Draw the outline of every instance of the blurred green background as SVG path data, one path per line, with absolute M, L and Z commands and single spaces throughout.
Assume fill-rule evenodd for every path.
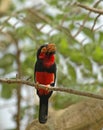
M 20 67 L 21 80 L 22 79 L 26 80 L 29 76 L 31 82 L 33 82 L 34 72 L 34 66 L 36 59 L 36 53 L 38 48 L 43 44 L 51 43 L 52 42 L 56 44 L 57 50 L 56 56 L 57 72 L 57 80 L 56 84 L 60 87 L 64 87 L 96 93 L 102 93 L 103 80 L 103 37 L 102 20 L 103 16 L 90 12 L 77 6 L 76 6 L 75 2 L 79 2 L 88 6 L 101 8 L 103 4 L 103 1 L 99 1 L 99 2 L 91 0 L 90 1 L 74 0 L 75 1 L 69 0 L 37 0 L 39 1 L 33 0 L 29 1 L 25 0 L 0 0 L 0 78 L 11 78 L 15 79 Z M 38 99 L 34 93 L 34 89 L 23 84 L 19 92 L 21 96 L 20 105 L 20 121 L 26 123 L 32 119 L 37 118 L 38 112 Z M 16 104 L 18 95 L 17 90 L 19 85 L 11 84 L 0 84 L 0 108 L 14 106 L 12 116 L 12 120 L 15 121 L 15 117 L 17 104 Z M 53 95 L 50 101 L 52 105 L 53 109 L 62 109 L 79 101 L 84 99 L 83 97 L 64 93 L 57 92 L 53 94 Z M 20 61 L 18 68 L 18 56 Z M 10 101 L 9 106 L 8 105 L 8 101 Z M 15 129 L 15 124 L 13 129 Z

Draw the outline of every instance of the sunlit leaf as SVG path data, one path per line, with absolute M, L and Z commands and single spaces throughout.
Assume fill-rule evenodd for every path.
M 81 65 L 84 57 L 80 51 L 79 50 L 75 50 L 75 49 L 71 51 L 69 56 L 71 61 L 75 62 L 76 64 Z
M 103 48 L 102 48 L 99 46 L 97 46 L 94 51 L 92 57 L 93 55 L 93 60 L 100 64 L 103 64 Z
M 84 54 L 87 54 L 85 55 L 91 57 L 91 56 L 94 51 L 96 45 L 93 43 L 89 43 L 83 46 L 84 52 Z

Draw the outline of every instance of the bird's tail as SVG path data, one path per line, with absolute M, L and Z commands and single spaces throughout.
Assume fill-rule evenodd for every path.
M 48 114 L 48 98 L 41 97 L 40 100 L 39 113 L 39 122 L 42 123 L 46 123 Z

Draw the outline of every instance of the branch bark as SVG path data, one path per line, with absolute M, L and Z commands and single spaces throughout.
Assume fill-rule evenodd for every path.
M 16 123 L 17 127 L 16 125 L 17 128 L 15 129 L 20 130 L 20 117 L 21 113 L 20 115 L 21 107 L 21 84 L 17 84 L 18 88 L 17 86 L 17 110 L 16 119 Z M 17 51 L 16 56 L 17 67 L 17 71 L 18 75 L 17 73 L 17 78 L 19 78 L 20 80 L 21 74 L 21 65 L 20 56 L 21 52 L 19 48 L 19 44 L 17 40 L 13 39 L 15 40 L 15 43 Z
M 93 7 L 93 8 L 87 6 L 77 2 L 75 4 L 80 7 L 89 11 L 100 14 L 103 14 L 103 10 L 101 9 L 97 9 Z
M 41 88 L 47 90 L 48 89 L 50 91 L 58 91 L 67 93 L 74 94 L 76 95 L 89 97 L 98 99 L 103 100 L 103 96 L 101 95 L 99 95 L 88 92 L 81 91 L 68 88 L 58 87 L 54 86 L 56 87 L 50 87 L 52 86 L 48 87 L 47 87 L 44 85 L 31 82 L 19 79 L 6 79 L 0 78 L 0 82 L 3 83 L 7 83 L 11 84 L 9 83 L 23 84 L 28 85 L 32 87 L 35 87 L 36 85 L 36 88 Z
M 86 23 L 87 22 L 89 17 L 92 12 L 93 11 L 89 11 L 85 18 L 84 19 L 81 25 L 78 30 L 74 35 L 74 37 L 77 37 L 80 33 L 84 27 Z M 93 6 L 93 9 L 95 7 L 96 8 L 101 1 L 102 0 L 97 1 Z M 96 18 L 94 22 L 93 26 L 91 30 L 93 30 L 93 29 L 99 16 L 100 16 L 102 14 L 97 14 L 100 15 L 97 17 Z M 78 6 L 79 6 L 79 5 L 78 4 Z
M 65 109 L 62 110 L 49 112 L 50 113 L 48 121 L 46 124 L 42 125 L 36 120 L 32 121 L 27 127 L 26 130 L 57 130 L 101 130 L 103 127 L 103 101 L 97 100 L 93 100 L 87 99 L 89 100 L 83 101 L 81 102 L 70 106 Z

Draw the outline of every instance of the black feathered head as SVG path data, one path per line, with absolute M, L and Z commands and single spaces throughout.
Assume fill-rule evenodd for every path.
M 44 55 L 49 56 L 52 54 L 55 54 L 56 50 L 56 47 L 54 43 L 51 43 L 43 45 L 38 49 L 37 54 L 37 59 L 41 58 L 40 57 L 40 54 L 42 57 Z M 42 55 L 41 55 L 41 54 L 42 54 Z

